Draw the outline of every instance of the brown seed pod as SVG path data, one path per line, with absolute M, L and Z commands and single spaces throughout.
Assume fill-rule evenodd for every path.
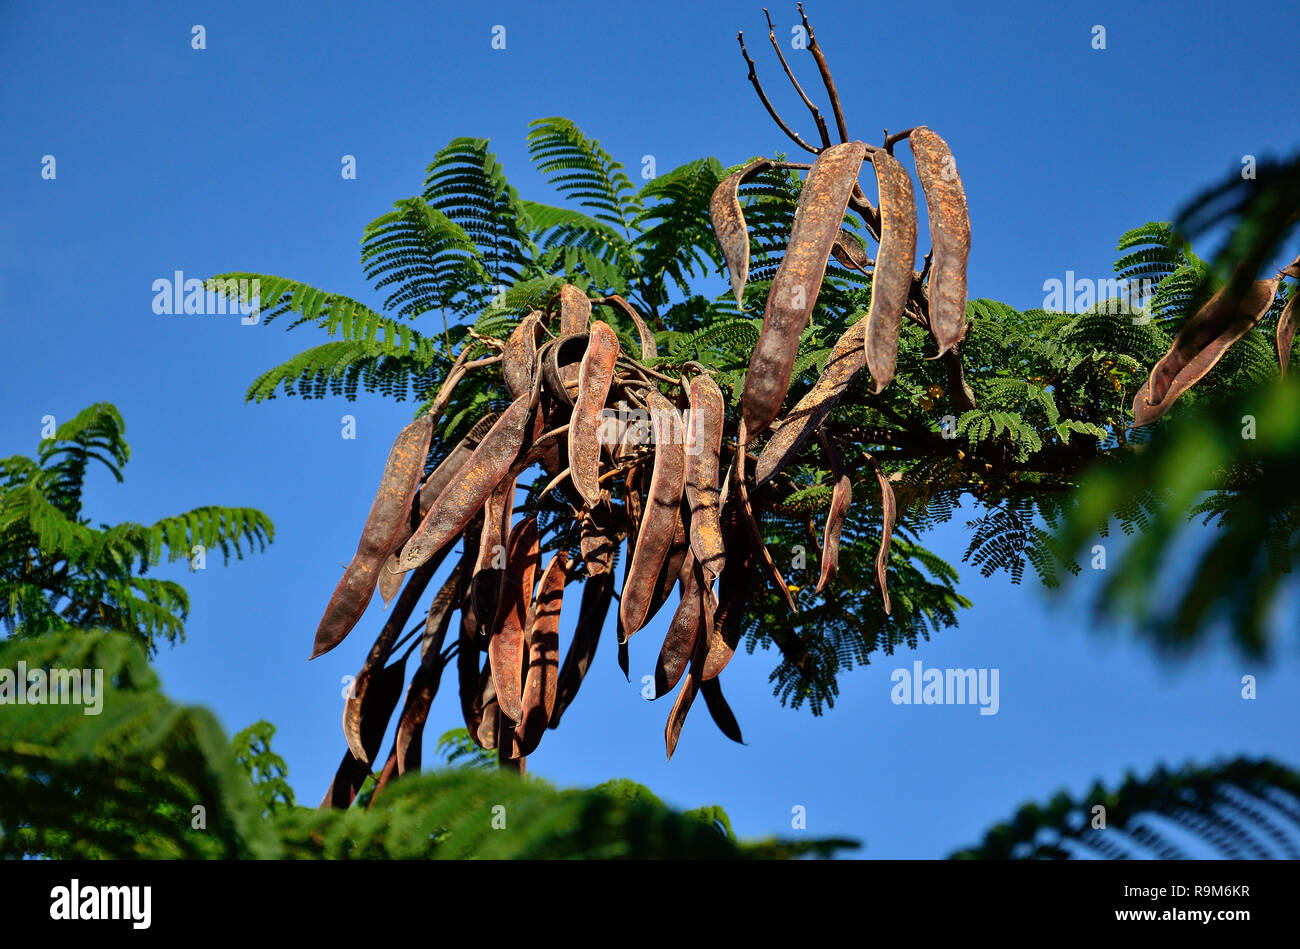
M 501 714 L 495 691 L 495 685 L 489 663 L 485 663 L 482 673 L 482 690 L 480 702 L 482 714 L 475 737 L 477 744 L 486 750 L 497 750 L 501 719 Z
M 681 593 L 678 607 L 671 620 L 656 664 L 655 681 L 657 699 L 677 685 L 690 662 L 705 626 L 701 570 L 689 551 L 681 567 L 680 582 Z
M 533 311 L 523 318 L 507 340 L 503 353 L 502 370 L 506 388 L 512 399 L 532 390 L 538 339 L 542 321 L 541 311 Z
M 726 556 L 722 541 L 719 504 L 719 456 L 725 412 L 725 400 L 719 387 L 709 375 L 700 375 L 693 380 L 690 387 L 690 407 L 687 425 L 684 467 L 686 497 L 690 510 L 689 538 L 694 556 L 703 570 L 706 586 L 711 586 L 721 569 Z
M 813 386 L 773 431 L 759 456 L 755 476 L 757 486 L 761 487 L 786 465 L 802 444 L 824 421 L 848 387 L 853 377 L 866 363 L 865 341 L 867 321 L 863 319 L 850 326 L 834 345 L 825 368 Z
M 824 451 L 830 464 L 834 487 L 824 531 L 822 556 L 819 578 L 815 592 L 820 593 L 837 570 L 840 536 L 852 498 L 851 481 L 840 455 L 829 438 L 819 431 L 819 437 Z
M 482 508 L 488 497 L 507 475 L 523 447 L 533 408 L 529 394 L 525 393 L 517 398 L 502 414 L 467 460 L 458 476 L 450 482 L 433 503 L 425 517 L 403 549 L 399 563 L 403 569 L 412 569 L 461 532 L 465 526 Z
M 524 654 L 524 642 L 539 556 L 539 539 L 536 519 L 530 516 L 515 526 L 509 538 L 503 595 L 488 647 L 497 701 L 502 713 L 513 723 L 520 723 L 522 715 L 522 687 L 521 676 Z
M 1135 395 L 1133 404 L 1134 428 L 1151 423 L 1165 414 L 1179 397 L 1206 375 L 1217 363 L 1231 346 L 1248 333 L 1264 315 L 1271 305 L 1279 284 L 1278 278 L 1254 282 L 1246 296 L 1234 310 L 1231 321 L 1221 329 L 1220 333 L 1184 363 L 1174 354 L 1179 345 L 1176 339 L 1169 353 L 1157 365 Z M 1162 400 L 1158 401 L 1151 398 L 1152 387 L 1156 384 L 1158 370 L 1163 375 L 1162 364 L 1169 360 L 1171 365 L 1180 365 L 1175 374 L 1164 387 L 1166 391 Z
M 741 467 L 733 467 L 732 471 L 736 482 L 740 518 L 747 527 L 756 545 L 758 555 L 772 584 L 781 595 L 792 612 L 796 612 L 798 608 L 789 589 L 765 544 L 759 524 L 750 501 L 743 466 L 746 456 L 747 434 L 743 417 L 739 426 L 737 456 L 741 463 Z
M 522 717 L 516 728 L 516 756 L 527 756 L 535 750 L 546 730 L 555 707 L 559 664 L 559 628 L 567 565 L 564 552 L 556 552 L 543 574 L 540 581 L 531 628 L 528 637 L 528 662 L 522 698 Z
M 561 716 L 573 700 L 592 662 L 613 597 L 615 579 L 612 572 L 607 571 L 586 581 L 573 638 L 557 678 L 557 696 L 548 727 L 553 729 L 558 727 Z
M 732 517 L 730 531 L 727 538 L 728 561 L 719 579 L 717 599 L 718 603 L 709 634 L 709 638 L 701 674 L 701 681 L 705 683 L 716 678 L 732 659 L 741 637 L 744 608 L 753 579 L 754 568 L 760 559 L 758 547 L 748 531 L 738 529 L 739 521 Z
M 651 390 L 647 397 L 651 413 L 655 445 L 654 463 L 647 499 L 647 507 L 641 522 L 620 605 L 620 617 L 627 635 L 632 635 L 644 625 L 657 588 L 657 582 L 681 521 L 680 512 L 685 480 L 685 452 L 683 442 L 683 421 L 675 406 L 656 390 Z
M 1279 319 L 1276 331 L 1276 342 L 1281 374 L 1284 378 L 1290 361 L 1292 348 L 1297 329 L 1297 325 L 1300 321 L 1300 311 L 1297 307 L 1297 300 L 1300 300 L 1300 289 L 1296 289 L 1292 294 Z
M 573 285 L 565 284 L 560 289 L 560 336 L 586 334 L 592 310 L 591 302 L 584 292 Z
M 671 596 L 678 582 L 683 563 L 690 550 L 689 539 L 681 509 L 674 524 L 672 539 L 647 610 L 643 626 L 649 623 Z
M 730 282 L 738 304 L 743 307 L 743 294 L 748 275 L 750 242 L 747 228 L 738 196 L 739 187 L 743 183 L 770 166 L 771 161 L 763 157 L 750 163 L 740 170 L 724 178 L 714 190 L 710 203 L 710 215 L 716 239 L 729 272 Z
M 421 661 L 412 678 L 399 720 L 394 742 L 395 767 L 398 774 L 419 766 L 420 741 L 433 699 L 438 691 L 444 666 L 441 651 L 457 603 L 463 599 L 468 571 L 463 559 L 445 583 L 430 607 L 421 648 Z
M 882 495 L 882 538 L 875 562 L 877 580 L 881 590 L 884 609 L 887 614 L 891 612 L 891 604 L 887 584 L 887 568 L 893 531 L 897 518 L 897 508 L 895 495 L 892 484 L 873 455 L 864 452 L 865 457 L 873 467 Z
M 621 296 L 614 294 L 604 298 L 604 301 L 616 307 L 632 321 L 637 330 L 641 347 L 641 357 L 644 362 L 657 357 L 657 346 L 653 335 L 642 316 Z
M 477 556 L 474 564 L 471 588 L 475 613 L 486 627 L 493 628 L 496 609 L 502 600 L 502 590 L 505 577 L 506 541 L 509 535 L 515 500 L 516 479 L 508 475 L 493 491 L 485 504 L 483 528 L 480 535 Z
M 1242 295 L 1234 290 L 1235 275 L 1183 325 L 1168 352 L 1152 369 L 1147 384 L 1148 399 L 1153 405 L 1164 402 L 1174 381 L 1199 354 L 1236 330 L 1242 331 L 1231 340 L 1236 341 L 1265 314 L 1272 303 L 1279 283 L 1277 279 L 1257 281 Z
M 609 392 L 619 351 L 618 336 L 608 324 L 598 320 L 591 323 L 588 346 L 580 366 L 577 398 L 574 404 L 568 435 L 568 455 L 571 482 L 588 507 L 594 507 L 600 500 L 599 474 L 601 451 L 600 439 L 604 408 Z
M 342 761 L 319 807 L 346 808 L 351 804 L 370 770 L 369 764 L 378 754 L 383 737 L 401 694 L 405 678 L 405 658 L 375 673 L 360 711 L 359 732 L 365 758 L 364 762 L 357 760 L 350 749 L 345 751 Z
M 861 242 L 851 231 L 841 228 L 831 250 L 831 256 L 845 268 L 867 273 L 874 263 L 867 254 Z
M 580 363 L 588 348 L 588 334 L 584 333 L 562 337 L 544 344 L 539 351 L 539 361 L 541 366 L 542 380 L 546 392 L 562 406 L 572 407 L 576 398 Z
M 881 222 L 881 240 L 872 283 L 871 300 L 866 322 L 866 355 L 877 393 L 883 392 L 894 376 L 900 327 L 913 282 L 918 223 L 911 178 L 901 164 L 884 149 L 872 153 L 871 157 L 879 183 Z
M 617 541 L 613 528 L 613 520 L 608 491 L 601 491 L 601 502 L 594 507 L 584 510 L 580 526 L 580 550 L 583 562 L 589 576 L 593 577 L 608 571 L 612 564 Z
M 933 254 L 929 279 L 929 312 L 931 332 L 938 344 L 940 356 L 958 344 L 966 330 L 967 270 L 971 236 L 970 222 L 965 192 L 948 144 L 928 127 L 920 126 L 912 131 L 909 138 L 919 179 L 926 198 Z
M 698 669 L 699 661 L 702 657 L 703 637 L 697 643 L 695 656 L 692 663 L 692 668 L 683 676 L 680 690 L 668 718 L 665 733 L 667 756 L 670 761 L 677 745 L 683 724 L 699 688 Z
M 864 143 L 855 141 L 832 146 L 820 152 L 805 182 L 797 208 L 787 250 L 773 280 L 767 300 L 762 329 L 747 372 L 742 400 L 742 416 L 752 437 L 762 434 L 776 417 L 788 391 L 799 340 L 815 304 L 830 255 L 841 226 L 866 150 Z
M 741 730 L 734 714 L 722 693 L 718 678 L 712 678 L 701 682 L 700 691 L 704 698 L 711 717 L 725 736 L 737 743 L 744 744 Z
M 317 630 L 311 659 L 337 646 L 357 623 L 373 595 L 380 571 L 393 548 L 416 493 L 432 436 L 434 417 L 427 413 L 403 428 L 390 451 L 381 484 L 370 509 L 357 550 L 332 596 Z M 430 556 L 438 548 L 429 549 Z

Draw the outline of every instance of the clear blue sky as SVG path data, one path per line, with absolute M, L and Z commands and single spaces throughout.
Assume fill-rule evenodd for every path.
M 766 47 L 761 3 L 659 3 L 314 4 L 5 4 L 0 14 L 3 217 L 0 245 L 0 454 L 33 453 L 44 414 L 64 420 L 91 401 L 110 400 L 123 410 L 134 455 L 123 486 L 97 475 L 87 505 L 95 519 L 148 521 L 208 502 L 259 506 L 275 519 L 278 540 L 267 554 L 193 575 L 172 567 L 193 595 L 189 641 L 157 660 L 170 694 L 212 707 L 231 732 L 261 717 L 272 721 L 302 802 L 316 804 L 342 751 L 340 677 L 355 672 L 383 616 L 377 602 L 346 644 L 311 664 L 306 659 L 321 610 L 353 548 L 388 447 L 413 407 L 376 398 L 244 405 L 243 393 L 256 374 L 322 339 L 312 331 L 242 326 L 232 318 L 155 316 L 152 280 L 244 269 L 290 276 L 376 304 L 357 263 L 363 225 L 420 188 L 425 164 L 454 135 L 488 136 L 521 194 L 550 201 L 523 148 L 529 119 L 570 116 L 636 173 L 648 153 L 662 171 L 705 154 L 727 163 L 788 147 L 755 101 L 734 38 L 741 26 L 790 119 L 801 119 Z M 621 677 L 608 639 L 575 706 L 530 762 L 533 771 L 566 786 L 630 776 L 679 806 L 722 803 L 743 835 L 790 833 L 791 807 L 806 806 L 809 833 L 858 836 L 871 857 L 941 857 L 1026 800 L 1155 765 L 1248 751 L 1300 764 L 1296 636 L 1288 635 L 1270 668 L 1215 648 L 1185 664 L 1163 665 L 1125 631 L 1096 629 L 1076 599 L 1053 608 L 1029 580 L 1022 589 L 964 567 L 963 591 L 976 602 L 957 629 L 844 677 L 840 703 L 823 717 L 781 708 L 769 691 L 770 657 L 739 655 L 724 679 L 749 745 L 729 744 L 697 709 L 671 764 L 662 755 L 667 699 L 648 704 Z M 1066 274 L 1108 277 L 1118 233 L 1150 219 L 1166 219 L 1184 198 L 1252 155 L 1286 154 L 1297 147 L 1294 61 L 1269 40 L 1293 12 L 1290 4 L 1108 3 L 867 5 L 811 0 L 807 7 L 835 72 L 853 134 L 877 141 L 881 130 L 927 123 L 955 147 L 974 216 L 971 292 L 1023 307 L 1041 305 L 1043 281 Z M 891 705 L 890 672 L 918 658 L 928 666 L 999 668 L 1001 711 L 982 718 L 973 707 Z M 661 621 L 633 639 L 633 679 L 652 669 Z M 450 677 L 429 722 L 431 737 L 460 723 Z M 960 515 L 935 543 L 954 562 L 964 549 Z M 797 20 L 793 3 L 769 2 L 783 37 Z M 1240 699 L 1240 677 L 1259 675 L 1259 699 Z M 339 438 L 341 414 L 357 416 L 357 439 Z M 342 155 L 357 156 L 357 180 L 340 178 Z M 41 180 L 42 155 L 56 156 L 57 179 Z M 206 51 L 191 50 L 192 25 L 206 27 Z M 1106 27 L 1107 49 L 1091 49 L 1093 25 Z M 507 49 L 491 49 L 491 29 L 506 27 Z M 807 53 L 794 59 L 815 87 Z

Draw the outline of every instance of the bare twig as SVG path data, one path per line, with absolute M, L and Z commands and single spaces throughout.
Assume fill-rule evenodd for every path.
M 783 121 L 769 100 L 758 79 L 754 62 L 748 53 L 744 43 L 743 31 L 738 33 L 738 40 L 749 70 L 748 77 L 759 97 L 761 102 L 780 129 L 800 147 L 814 154 L 818 154 L 822 150 L 807 143 Z
M 816 40 L 814 32 L 800 1 L 797 5 L 805 29 L 808 35 L 810 51 L 814 57 L 824 85 L 828 94 L 837 125 L 837 129 L 841 142 L 848 142 L 849 138 L 839 96 L 826 60 Z
M 769 28 L 769 39 L 787 76 L 794 87 L 797 93 L 811 113 L 818 130 L 824 148 L 830 147 L 831 142 L 825 121 L 818 108 L 807 96 L 789 66 L 776 39 L 771 18 L 765 7 L 764 12 Z

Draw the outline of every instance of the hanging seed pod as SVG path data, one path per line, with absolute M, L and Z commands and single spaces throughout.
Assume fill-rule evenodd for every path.
M 583 562 L 589 576 L 594 577 L 609 570 L 612 565 L 616 542 L 612 524 L 613 520 L 608 491 L 601 491 L 601 502 L 594 507 L 584 510 L 580 528 L 580 550 Z
M 600 499 L 599 472 L 601 453 L 600 437 L 604 408 L 614 374 L 615 362 L 619 354 L 618 336 L 608 324 L 598 320 L 591 324 L 588 346 L 580 366 L 577 398 L 574 404 L 568 436 L 568 457 L 572 483 L 588 507 L 596 506 Z
M 729 511 L 725 541 L 729 557 L 718 582 L 717 608 L 708 632 L 708 641 L 700 678 L 703 683 L 715 679 L 731 660 L 741 637 L 745 603 L 753 580 L 754 570 L 760 558 L 759 550 L 751 534 L 741 528 L 739 513 L 734 504 L 727 506 Z
M 769 290 L 761 334 L 748 367 L 742 401 L 742 415 L 752 438 L 765 431 L 777 415 L 788 391 L 799 341 L 817 299 L 831 251 L 840 229 L 867 147 L 861 142 L 849 142 L 825 148 L 818 156 L 806 180 L 798 204 L 788 246 Z
M 871 157 L 879 183 L 881 223 L 881 240 L 872 283 L 871 300 L 866 321 L 866 356 L 877 394 L 883 391 L 894 377 L 900 327 L 913 282 L 918 224 L 913 188 L 910 176 L 899 162 L 884 149 L 872 153 Z M 963 290 L 963 316 L 965 303 Z
M 829 438 L 819 433 L 822 446 L 830 465 L 834 488 L 824 531 L 821 565 L 818 583 L 814 592 L 820 593 L 837 570 L 838 563 L 840 536 L 852 498 L 851 482 L 840 455 Z
M 403 569 L 412 569 L 461 532 L 465 526 L 482 508 L 488 497 L 507 475 L 523 447 L 532 414 L 531 398 L 527 393 L 518 397 L 500 417 L 473 452 L 458 476 L 449 483 L 434 502 L 426 516 L 403 549 L 399 563 Z
M 573 285 L 565 284 L 560 289 L 560 335 L 565 336 L 585 334 L 588 329 L 592 308 L 591 302 L 584 292 Z
M 536 749 L 547 728 L 555 707 L 559 661 L 559 628 L 567 565 L 563 552 L 557 552 L 543 573 L 539 586 L 533 621 L 528 638 L 528 661 L 522 700 L 522 717 L 516 729 L 516 756 L 527 756 Z
M 698 661 L 701 657 L 702 637 L 696 648 L 696 655 L 693 660 L 691 669 L 683 676 L 681 686 L 676 700 L 668 718 L 665 733 L 667 757 L 670 761 L 676 748 L 685 719 L 699 689 L 698 671 Z
M 657 580 L 642 626 L 648 624 L 671 596 L 681 573 L 682 566 L 690 550 L 689 538 L 680 507 L 678 515 L 674 523 L 673 536 Z
M 431 440 L 434 422 L 433 416 L 425 414 L 403 428 L 390 451 L 381 483 L 370 510 L 357 550 L 332 596 L 317 630 L 311 659 L 337 646 L 357 623 L 373 595 L 381 567 L 390 553 L 415 496 Z
M 339 767 L 320 805 L 322 809 L 328 807 L 343 809 L 351 804 L 370 770 L 368 762 L 377 757 L 383 737 L 401 694 L 405 678 L 405 658 L 376 672 L 368 690 L 366 699 L 361 707 L 359 729 L 365 762 L 357 760 L 350 749 L 345 751 Z
M 720 389 L 710 376 L 700 375 L 693 380 L 690 387 L 690 405 L 684 462 L 685 494 L 690 510 L 689 536 L 692 550 L 704 573 L 705 586 L 712 585 L 726 558 L 722 542 L 719 505 L 719 456 L 725 412 L 725 400 Z
M 497 702 L 503 714 L 514 724 L 522 719 L 522 689 L 521 676 L 524 654 L 524 641 L 539 555 L 539 539 L 536 519 L 530 516 L 519 523 L 511 533 L 508 545 L 505 583 L 496 623 L 489 641 L 488 652 L 492 670 Z
M 457 668 L 458 690 L 463 719 L 468 732 L 477 742 L 479 729 L 483 718 L 483 684 L 478 628 L 472 604 L 472 594 L 467 593 L 462 599 L 461 618 L 457 656 Z
M 712 718 L 724 735 L 734 742 L 744 744 L 740 728 L 734 714 L 722 693 L 718 678 L 701 681 L 700 690 Z
M 647 508 L 641 522 L 620 605 L 620 615 L 626 634 L 630 636 L 643 626 L 656 591 L 658 578 L 670 551 L 674 537 L 681 521 L 680 510 L 685 482 L 684 424 L 674 405 L 656 390 L 651 390 L 647 397 L 652 416 L 655 447 L 654 463 L 647 499 Z
M 861 242 L 853 233 L 841 227 L 831 250 L 831 256 L 844 268 L 869 274 L 869 270 L 875 263 L 867 254 Z
M 786 465 L 803 443 L 826 419 L 845 391 L 853 377 L 866 363 L 865 341 L 867 320 L 863 319 L 850 326 L 834 345 L 825 368 L 813 386 L 774 430 L 759 456 L 755 475 L 757 487 L 761 487 Z
M 1300 321 L 1300 311 L 1297 307 L 1297 300 L 1300 300 L 1300 289 L 1293 292 L 1279 319 L 1276 331 L 1276 342 L 1281 374 L 1284 378 L 1290 362 L 1294 338 L 1297 330 L 1297 325 Z
M 929 312 L 931 332 L 938 344 L 940 356 L 958 344 L 966 331 L 967 269 L 971 236 L 966 196 L 951 150 L 946 142 L 928 127 L 920 126 L 912 131 L 909 138 L 919 179 L 926 198 L 933 254 L 929 279 Z
M 615 579 L 612 572 L 607 571 L 590 579 L 585 583 L 573 639 L 558 675 L 555 705 L 548 726 L 553 729 L 558 727 L 561 716 L 573 700 L 592 662 L 613 597 Z
M 537 310 L 524 317 L 508 338 L 503 352 L 502 371 L 506 388 L 512 399 L 532 390 L 533 376 L 536 358 L 538 337 L 542 323 L 542 314 Z
M 1174 381 L 1199 354 L 1236 329 L 1241 329 L 1234 341 L 1261 319 L 1273 302 L 1279 283 L 1277 279 L 1257 281 L 1240 297 L 1234 291 L 1235 275 L 1206 304 L 1183 325 L 1168 352 L 1151 370 L 1147 388 L 1149 401 L 1154 405 L 1164 401 Z
M 681 594 L 678 607 L 669 625 L 656 665 L 655 679 L 656 699 L 664 695 L 677 685 L 690 662 L 705 627 L 701 569 L 689 552 L 682 566 L 680 581 Z
M 485 750 L 497 750 L 501 719 L 501 714 L 495 691 L 495 685 L 489 664 L 485 663 L 482 673 L 482 692 L 480 702 L 483 711 L 475 737 L 477 744 Z
M 1228 349 L 1251 330 L 1267 312 L 1277 292 L 1279 278 L 1254 282 L 1245 297 L 1233 311 L 1231 319 L 1217 335 L 1185 361 L 1187 341 L 1181 348 L 1177 338 L 1170 351 L 1152 371 L 1135 396 L 1133 405 L 1134 427 L 1146 425 L 1163 416 L 1179 397 L 1206 375 L 1217 363 Z M 1152 399 L 1153 389 L 1159 380 L 1165 392 L 1162 400 Z M 1196 326 L 1188 333 L 1191 340 L 1202 339 L 1201 326 Z M 1175 375 L 1167 376 L 1172 369 Z
M 891 612 L 891 604 L 887 584 L 887 568 L 893 530 L 896 524 L 897 510 L 895 495 L 892 485 L 874 456 L 864 452 L 865 457 L 873 468 L 882 494 L 882 538 L 875 562 L 877 580 L 881 590 L 884 609 L 887 614 Z
M 516 491 L 516 478 L 507 476 L 488 498 L 484 508 L 484 522 L 479 541 L 471 586 L 475 613 L 486 627 L 493 628 L 496 610 L 501 601 L 506 567 L 506 541 L 509 536 Z
M 539 351 L 543 382 L 546 392 L 562 406 L 572 407 L 576 398 L 580 363 L 588 348 L 589 335 L 585 333 L 562 337 L 543 345 Z
M 749 498 L 743 467 L 746 456 L 747 434 L 743 417 L 739 425 L 737 456 L 742 467 L 733 467 L 739 502 L 739 516 L 746 526 L 755 544 L 758 555 L 767 575 L 775 588 L 782 596 L 791 612 L 796 612 L 798 608 L 789 589 L 765 544 L 760 527 Z
M 738 194 L 740 185 L 769 167 L 771 163 L 769 159 L 760 158 L 750 163 L 740 170 L 724 178 L 715 189 L 710 200 L 710 215 L 717 242 L 727 267 L 732 288 L 739 306 L 743 307 L 743 294 L 748 275 L 750 242 L 748 232 Z
M 429 609 L 421 650 L 421 661 L 412 678 L 399 720 L 394 742 L 395 766 L 398 774 L 404 774 L 408 768 L 418 767 L 419 743 L 432 703 L 439 686 L 444 666 L 441 651 L 457 603 L 463 599 L 468 573 L 467 565 L 463 559 L 445 583 Z
M 604 302 L 614 305 L 632 321 L 638 333 L 641 349 L 641 357 L 643 361 L 648 361 L 657 357 L 657 346 L 653 335 L 643 318 L 623 297 L 614 294 L 604 298 Z

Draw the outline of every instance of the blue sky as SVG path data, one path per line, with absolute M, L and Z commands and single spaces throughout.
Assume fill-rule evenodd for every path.
M 554 199 L 525 158 L 526 123 L 541 116 L 569 116 L 637 174 L 645 154 L 663 171 L 705 154 L 727 163 L 789 147 L 753 97 L 734 38 L 740 26 L 784 114 L 811 134 L 767 47 L 760 3 L 660 3 L 644 4 L 314 4 L 6 4 L 0 14 L 3 215 L 0 242 L 0 455 L 34 452 L 44 414 L 64 420 L 91 401 L 114 401 L 125 415 L 134 455 L 123 486 L 102 475 L 92 482 L 87 508 L 96 519 L 148 521 L 209 502 L 257 506 L 274 518 L 278 538 L 268 553 L 192 575 L 171 567 L 193 596 L 189 642 L 158 657 L 169 693 L 214 708 L 229 731 L 268 718 L 303 803 L 317 802 L 342 751 L 340 677 L 355 672 L 383 616 L 377 602 L 346 644 L 311 664 L 306 659 L 321 611 L 353 549 L 390 442 L 414 406 L 380 399 L 243 403 L 253 377 L 323 337 L 213 317 L 154 315 L 152 281 L 244 269 L 293 277 L 378 305 L 357 264 L 363 225 L 419 189 L 427 161 L 452 136 L 486 136 L 524 197 Z M 532 771 L 566 786 L 630 776 L 679 806 L 722 803 L 742 835 L 791 834 L 791 808 L 806 807 L 808 833 L 857 836 L 869 857 L 938 857 L 967 842 L 1022 802 L 1153 766 L 1246 751 L 1300 764 L 1296 636 L 1285 637 L 1271 666 L 1249 663 L 1218 646 L 1176 666 L 1160 662 L 1127 631 L 1096 629 L 1078 594 L 1053 607 L 1030 580 L 1021 589 L 963 566 L 963 592 L 976 602 L 957 629 L 843 677 L 841 701 L 823 717 L 779 707 L 766 681 L 773 659 L 741 654 L 724 679 L 749 745 L 729 744 L 697 710 L 671 764 L 662 755 L 666 703 L 641 700 L 636 679 L 653 665 L 664 618 L 632 640 L 634 685 L 623 681 L 607 639 L 574 707 L 529 763 Z M 1288 4 L 1193 4 L 930 4 L 917 8 L 810 1 L 808 9 L 836 76 L 853 134 L 876 141 L 881 131 L 926 123 L 948 138 L 960 163 L 974 221 L 971 292 L 1025 308 L 1042 304 L 1044 280 L 1109 276 L 1118 234 L 1149 219 L 1167 219 L 1182 200 L 1251 156 L 1294 151 L 1294 65 L 1266 43 Z M 986 667 L 1000 670 L 1000 711 L 892 705 L 890 673 L 919 659 L 928 667 Z M 451 680 L 435 703 L 429 734 L 460 724 Z M 964 549 L 961 513 L 933 544 L 954 563 Z M 771 5 L 782 38 L 798 20 L 792 3 Z M 1240 677 L 1259 675 L 1259 699 L 1242 701 Z M 810 90 L 818 83 L 806 52 L 793 58 Z M 343 413 L 357 417 L 357 439 L 339 438 Z M 357 179 L 340 178 L 341 156 L 356 156 Z M 206 27 L 206 50 L 191 49 L 192 25 Z M 42 156 L 55 155 L 57 178 L 41 179 Z M 1106 27 L 1106 50 L 1091 48 L 1094 25 Z M 490 48 L 495 25 L 506 27 L 506 49 Z

